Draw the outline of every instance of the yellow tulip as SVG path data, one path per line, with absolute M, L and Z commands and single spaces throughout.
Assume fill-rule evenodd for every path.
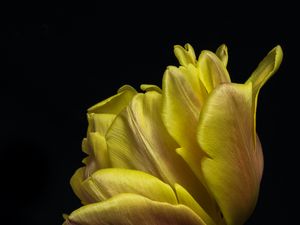
M 263 168 L 263 157 L 261 145 L 256 132 L 256 110 L 258 93 L 265 82 L 276 72 L 282 60 L 282 51 L 280 46 L 275 47 L 262 61 L 247 81 L 243 84 L 232 83 L 227 69 L 228 55 L 226 45 L 221 45 L 215 53 L 206 50 L 202 51 L 198 59 L 191 45 L 187 44 L 185 47 L 175 46 L 174 51 L 181 67 L 169 66 L 164 74 L 162 89 L 154 85 L 141 85 L 142 93 L 127 85 L 120 88 L 117 94 L 88 109 L 89 127 L 81 149 L 89 156 L 83 160 L 85 166 L 77 170 L 71 179 L 71 186 L 84 205 L 67 216 L 64 224 L 82 225 L 119 224 L 146 224 L 237 225 L 243 224 L 251 214 L 256 204 Z

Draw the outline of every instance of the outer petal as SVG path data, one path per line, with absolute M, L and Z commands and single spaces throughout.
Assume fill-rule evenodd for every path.
M 259 92 L 261 88 L 266 82 L 278 69 L 282 61 L 283 54 L 282 50 L 280 46 L 277 46 L 271 50 L 268 54 L 260 63 L 257 68 L 246 82 L 246 84 L 251 83 L 252 83 L 253 87 L 253 99 L 254 105 L 253 109 L 254 119 L 254 132 L 256 132 L 256 117 L 257 101 Z
M 103 202 L 91 204 L 80 208 L 72 213 L 65 222 L 64 225 L 85 225 L 89 224 L 98 225 L 106 225 L 110 224 L 117 225 L 131 225 L 135 224 L 146 225 L 181 225 L 185 224 L 192 225 L 205 225 L 205 223 L 191 210 L 185 206 L 181 205 L 173 205 L 165 203 L 152 201 L 147 198 L 134 194 L 121 194 Z
M 197 67 L 200 71 L 200 78 L 204 85 L 207 90 L 208 94 L 210 92 L 221 83 L 227 83 L 231 82 L 230 77 L 226 68 L 223 62 L 219 59 L 217 55 L 210 51 L 206 50 L 202 51 L 200 55 L 197 63 Z
M 141 195 L 150 199 L 156 201 L 164 202 L 172 204 L 177 204 L 176 196 L 174 192 L 170 186 L 161 181 L 157 178 L 146 173 L 140 171 L 117 168 L 112 168 L 108 169 L 103 169 L 98 171 L 91 175 L 88 179 L 83 182 L 83 189 L 94 199 L 90 203 L 102 201 L 112 197 L 118 194 L 125 193 L 132 193 Z
M 139 94 L 134 97 L 131 103 L 115 120 L 106 136 L 109 154 L 113 168 L 114 167 L 134 169 L 146 172 L 173 186 L 173 184 L 178 183 L 185 187 L 198 200 L 202 201 L 208 197 L 201 195 L 201 184 L 181 157 L 177 154 L 175 150 L 178 146 L 170 136 L 163 125 L 160 114 L 161 110 L 161 94 L 154 91 L 150 91 L 145 94 Z
M 248 85 L 234 84 L 224 84 L 220 86 L 212 92 L 203 108 L 200 117 L 198 135 L 198 140 L 201 147 L 208 155 L 202 162 L 202 167 L 208 188 L 214 196 L 222 211 L 225 219 L 228 225 L 235 224 L 243 224 L 252 212 L 257 200 L 262 171 L 262 154 L 260 144 L 255 150 L 253 138 L 252 90 L 252 86 L 250 82 Z
M 195 65 L 196 63 L 196 58 L 195 53 L 193 47 L 189 44 L 187 44 L 183 47 L 179 45 L 175 45 L 174 48 L 174 53 L 177 58 L 179 62 L 182 66 L 189 66 L 187 65 L 191 64 Z

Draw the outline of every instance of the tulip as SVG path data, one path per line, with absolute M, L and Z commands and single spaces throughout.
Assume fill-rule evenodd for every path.
M 278 69 L 282 60 L 282 51 L 280 45 L 271 50 L 244 84 L 232 83 L 226 67 L 228 62 L 228 54 L 226 45 L 221 45 L 215 53 L 206 50 L 202 51 L 198 59 L 191 45 L 187 44 L 183 47 L 175 45 L 174 52 L 180 64 L 179 67 L 169 66 L 164 73 L 162 88 L 147 84 L 141 85 L 142 92 L 138 93 L 133 87 L 126 85 L 120 88 L 117 94 L 88 109 L 87 115 L 89 124 L 86 138 L 83 139 L 82 150 L 89 155 L 83 161 L 85 166 L 78 169 L 71 179 L 71 187 L 84 205 L 65 217 L 64 225 L 133 224 L 148 224 L 235 225 L 243 224 L 251 214 L 256 204 L 263 170 L 263 157 L 261 144 L 256 132 L 256 111 L 258 94 L 262 86 Z

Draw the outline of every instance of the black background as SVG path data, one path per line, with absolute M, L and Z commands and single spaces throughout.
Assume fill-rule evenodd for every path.
M 81 161 L 84 155 L 81 151 L 81 141 L 85 134 L 87 126 L 86 109 L 97 102 L 114 94 L 121 85 L 130 84 L 136 88 L 143 83 L 161 84 L 162 75 L 167 65 L 178 65 L 173 53 L 173 45 L 191 43 L 198 54 L 203 49 L 215 50 L 221 43 L 226 43 L 229 49 L 229 62 L 228 69 L 234 82 L 244 82 L 255 68 L 259 62 L 275 45 L 280 44 L 284 52 L 283 64 L 277 73 L 262 89 L 259 99 L 257 117 L 257 128 L 264 148 L 265 168 L 258 205 L 247 224 L 296 224 L 298 204 L 296 200 L 298 195 L 295 183 L 298 179 L 297 156 L 299 148 L 298 142 L 298 85 L 299 67 L 297 14 L 294 6 L 252 5 L 245 3 L 228 7 L 215 2 L 210 5 L 205 5 L 200 2 L 196 5 L 181 3 L 166 6 L 143 3 L 133 5 L 113 3 L 113 5 L 40 3 L 16 5 L 1 7 L 0 79 L 1 121 L 1 176 L 1 206 L 6 209 L 1 211 L 1 219 L 7 224 L 59 224 L 63 222 L 62 213 L 69 213 L 81 205 L 69 186 L 69 180 L 75 170 L 81 166 Z

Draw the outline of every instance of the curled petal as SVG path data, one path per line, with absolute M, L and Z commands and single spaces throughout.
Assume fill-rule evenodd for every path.
M 159 93 L 163 92 L 162 91 L 161 88 L 155 85 L 149 84 L 143 84 L 141 85 L 140 86 L 141 90 L 146 91 L 144 92 L 149 91 L 155 91 Z
M 141 195 L 155 201 L 166 202 L 172 204 L 177 204 L 176 196 L 174 192 L 170 186 L 161 181 L 157 178 L 153 176 L 143 172 L 135 170 L 124 169 L 118 168 L 109 168 L 100 170 L 91 175 L 88 179 L 83 182 L 83 188 L 89 195 L 93 197 L 93 202 L 97 202 L 105 200 L 122 193 L 132 193 Z
M 106 201 L 92 204 L 84 206 L 73 212 L 67 219 L 63 225 L 84 225 L 88 224 L 99 225 L 105 225 L 109 224 L 118 225 L 130 225 L 134 224 L 147 225 L 157 225 L 159 224 L 166 225 L 170 224 L 175 225 L 181 225 L 185 224 L 192 225 L 205 225 L 202 219 L 197 216 L 194 212 L 184 205 L 171 205 L 171 204 L 153 201 L 147 198 L 135 194 L 131 194 L 120 194 Z
M 246 84 L 252 83 L 253 91 L 252 89 L 253 97 L 253 105 L 254 125 L 254 132 L 256 132 L 256 119 L 257 101 L 259 92 L 261 88 L 267 81 L 278 69 L 282 61 L 283 55 L 283 54 L 282 50 L 280 46 L 277 46 L 271 50 L 267 55 L 260 63 L 256 69 L 252 74 L 248 80 L 247 79 Z
M 88 109 L 88 113 L 98 113 L 113 114 L 117 114 L 123 109 L 126 107 L 133 97 L 137 92 L 134 88 L 128 85 L 125 85 L 119 89 L 117 94 L 105 100 L 104 100 Z
M 231 82 L 230 77 L 226 68 L 223 62 L 219 59 L 217 55 L 210 51 L 206 50 L 202 51 L 200 55 L 197 63 L 197 67 L 200 71 L 200 78 L 204 85 L 208 93 L 209 93 L 220 84 L 224 83 L 228 83 Z
M 220 45 L 216 51 L 216 54 L 223 63 L 226 68 L 228 61 L 228 50 L 226 45 L 224 44 L 221 45 L 221 47 Z
M 185 66 L 189 66 L 187 65 L 191 64 L 195 65 L 196 63 L 196 58 L 195 53 L 193 47 L 189 44 L 187 44 L 183 47 L 179 45 L 175 45 L 174 48 L 174 53 L 178 60 L 180 64 L 180 65 Z
M 207 153 L 208 157 L 204 158 L 201 165 L 206 182 L 207 187 L 214 196 L 219 205 L 227 224 L 243 224 L 252 212 L 256 203 L 261 179 L 262 169 L 262 154 L 260 144 L 255 148 L 253 137 L 252 91 L 252 86 L 250 82 L 248 85 L 236 84 L 225 84 L 221 85 L 212 92 L 204 106 L 200 116 L 198 132 L 198 140 L 202 149 Z

